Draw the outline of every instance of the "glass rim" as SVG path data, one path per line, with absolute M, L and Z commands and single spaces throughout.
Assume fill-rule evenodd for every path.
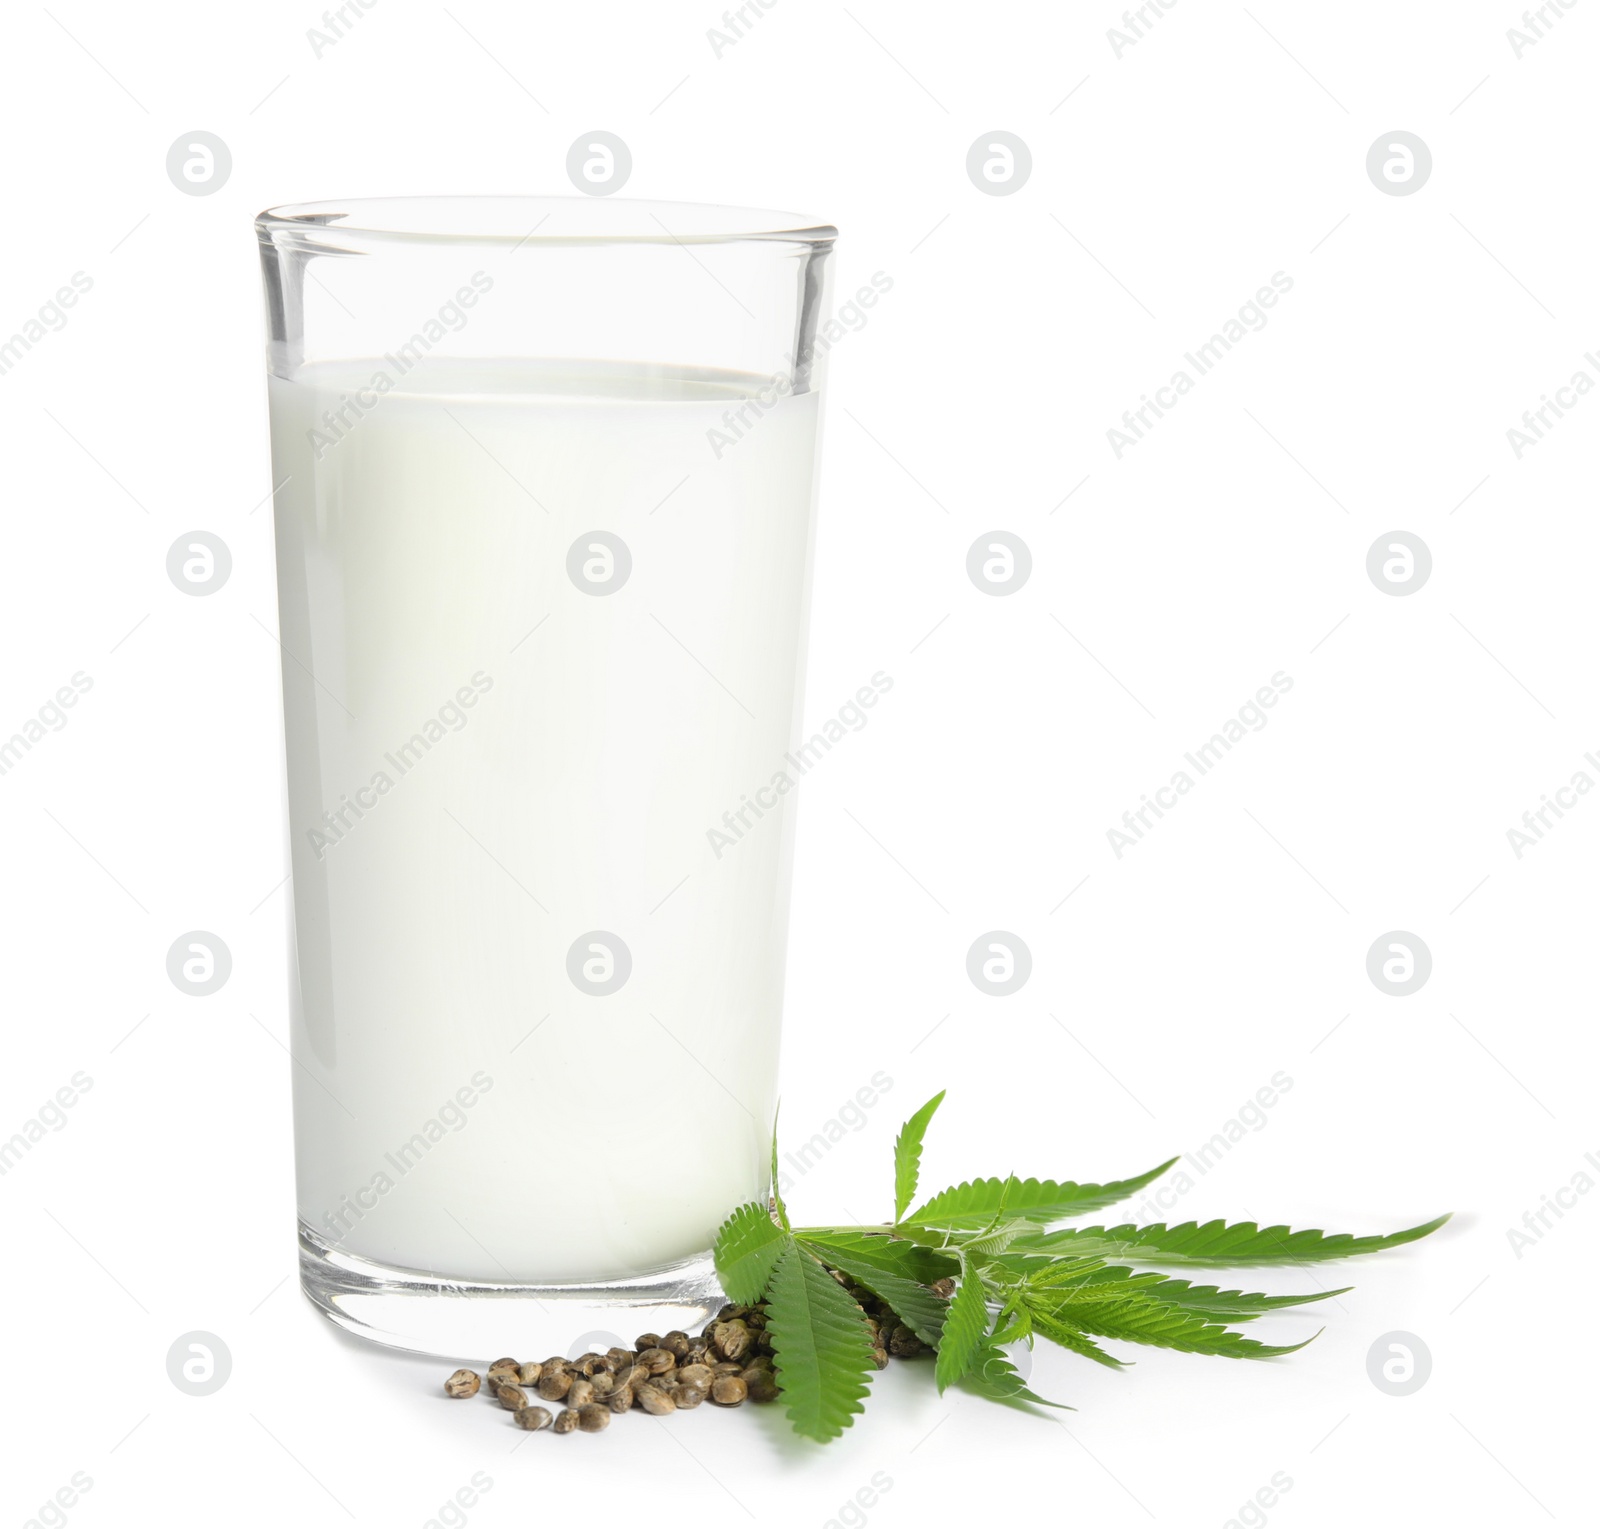
M 287 204 L 263 210 L 254 221 L 261 241 L 277 243 L 280 238 L 318 248 L 348 250 L 353 244 L 541 246 L 714 244 L 759 241 L 826 247 L 837 238 L 837 228 L 809 215 L 718 204 L 578 196 L 563 197 L 445 195 L 356 198 Z

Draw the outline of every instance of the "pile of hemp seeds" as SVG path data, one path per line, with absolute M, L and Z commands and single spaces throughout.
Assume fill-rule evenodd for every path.
M 774 1369 L 765 1301 L 748 1306 L 725 1304 L 696 1337 L 682 1331 L 640 1334 L 633 1349 L 616 1347 L 575 1357 L 523 1362 L 507 1357 L 496 1360 L 482 1378 L 472 1369 L 458 1369 L 444 1382 L 446 1396 L 465 1399 L 484 1390 L 526 1431 L 598 1433 L 609 1426 L 612 1416 L 635 1410 L 656 1416 L 693 1409 L 706 1402 L 725 1408 L 776 1400 L 780 1393 Z M 829 1271 L 862 1308 L 877 1368 L 884 1369 L 891 1358 L 909 1358 L 925 1352 L 925 1346 L 885 1303 L 838 1271 Z M 930 1289 L 947 1299 L 954 1287 L 953 1281 L 941 1280 Z M 563 1404 L 556 1413 L 532 1400 L 530 1391 L 543 1401 Z

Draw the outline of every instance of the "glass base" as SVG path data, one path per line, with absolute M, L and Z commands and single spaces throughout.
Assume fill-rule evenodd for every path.
M 584 1285 L 534 1285 L 453 1281 L 418 1271 L 389 1267 L 333 1248 L 303 1221 L 299 1225 L 301 1286 L 311 1303 L 335 1324 L 360 1337 L 395 1349 L 484 1363 L 504 1354 L 528 1360 L 613 1346 L 631 1347 L 638 1333 L 688 1330 L 705 1322 L 725 1301 L 709 1252 L 684 1263 L 626 1280 Z

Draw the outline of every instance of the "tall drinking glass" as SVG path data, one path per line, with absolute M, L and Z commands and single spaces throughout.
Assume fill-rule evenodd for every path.
M 312 204 L 275 209 L 256 220 L 264 268 L 293 906 L 291 1026 L 302 1287 L 321 1311 L 350 1330 L 396 1346 L 461 1357 L 564 1348 L 575 1333 L 685 1327 L 721 1300 L 707 1250 L 725 1213 L 766 1193 L 782 999 L 798 738 L 823 372 L 817 337 L 836 230 L 786 213 L 596 199 L 434 198 Z

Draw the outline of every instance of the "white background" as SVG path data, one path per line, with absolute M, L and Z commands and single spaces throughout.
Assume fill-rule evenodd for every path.
M 25 1524 L 79 1471 L 93 1479 L 66 1522 L 423 1525 L 478 1471 L 493 1480 L 464 1518 L 483 1526 L 620 1511 L 823 1526 L 879 1472 L 893 1485 L 855 1519 L 881 1526 L 1035 1509 L 1100 1525 L 1225 1525 L 1279 1471 L 1294 1484 L 1253 1521 L 1289 1525 L 1583 1522 L 1596 1343 L 1586 1304 L 1600 1205 L 1585 1195 L 1517 1255 L 1506 1232 L 1596 1164 L 1592 866 L 1600 804 L 1588 796 L 1518 859 L 1506 833 L 1600 749 L 1593 685 L 1594 397 L 1517 458 L 1505 433 L 1600 346 L 1593 278 L 1596 8 L 1578 3 L 1517 57 L 1513 3 L 1210 6 L 1179 0 L 1118 56 L 1119 5 L 936 7 L 892 0 L 778 0 L 717 56 L 713 5 L 614 0 L 600 7 L 380 0 L 316 57 L 314 6 L 60 3 L 7 19 L 2 337 L 82 270 L 94 287 L 0 382 L 4 501 L 0 734 L 10 736 L 80 670 L 94 687 L 0 782 L 6 1033 L 0 1135 L 10 1135 L 81 1070 L 93 1086 L 0 1183 L 5 1259 L 4 1524 Z M 898 1122 L 940 1086 L 951 1090 L 926 1153 L 927 1183 L 987 1172 L 1113 1178 L 1200 1146 L 1280 1070 L 1293 1086 L 1169 1214 L 1379 1232 L 1456 1209 L 1442 1235 L 1366 1264 L 1259 1275 L 1272 1290 L 1354 1279 L 1359 1288 L 1256 1335 L 1322 1338 L 1293 1358 L 1256 1365 L 1143 1350 L 1121 1375 L 1050 1350 L 1035 1356 L 1034 1385 L 1078 1410 L 1043 1421 L 935 1390 L 926 1367 L 893 1366 L 851 1432 L 824 1450 L 791 1442 L 775 1409 L 622 1421 L 597 1439 L 520 1435 L 494 1409 L 444 1400 L 441 1365 L 374 1352 L 331 1331 L 296 1294 L 286 1024 L 278 667 L 254 212 L 287 200 L 426 192 L 565 193 L 568 144 L 602 128 L 632 147 L 631 195 L 800 208 L 840 225 L 838 292 L 885 271 L 894 289 L 832 356 L 807 715 L 824 719 L 880 668 L 895 689 L 803 789 L 783 1084 L 785 1122 L 809 1136 L 878 1070 L 894 1087 L 791 1196 L 805 1220 L 881 1217 Z M 1105 432 L 1280 270 L 1294 286 L 1253 333 L 1120 460 Z M 1106 833 L 1280 670 L 1294 687 L 1212 774 L 1119 859 Z M 176 935 L 212 929 L 233 951 L 231 981 L 205 1000 L 176 993 L 163 962 Z M 227 587 L 195 600 L 167 579 L 167 547 L 196 528 L 221 536 L 235 559 Z M 997 928 L 1028 943 L 1033 975 L 1014 997 L 984 996 L 965 975 L 968 945 Z M 164 173 L 169 144 L 198 128 L 230 145 L 233 175 L 215 195 L 182 196 Z M 1012 196 L 981 195 L 964 172 L 969 145 L 1000 128 L 1031 146 L 1032 179 Z M 228 1385 L 195 1399 L 168 1382 L 167 1348 L 191 1329 L 221 1335 L 234 1357 Z M 1034 572 L 1017 594 L 986 596 L 965 573 L 968 546 L 998 528 L 1028 543 Z M 1434 170 L 1415 195 L 1383 195 L 1364 169 L 1370 144 L 1399 128 L 1428 143 Z M 1388 930 L 1412 931 L 1432 950 L 1431 980 L 1399 999 L 1368 980 L 1367 949 Z M 1368 1347 L 1398 1329 L 1432 1351 L 1429 1383 L 1400 1399 L 1368 1381 Z M 1398 528 L 1431 548 L 1432 578 L 1401 598 L 1368 579 L 1367 548 Z

